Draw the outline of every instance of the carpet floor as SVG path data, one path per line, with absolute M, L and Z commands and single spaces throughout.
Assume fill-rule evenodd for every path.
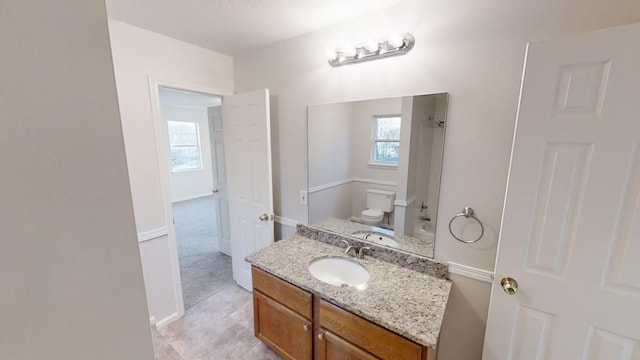
M 229 284 L 233 284 L 231 258 L 219 252 L 216 234 L 214 196 L 208 196 L 202 198 L 174 203 L 173 210 L 184 301 L 185 309 L 188 309 Z

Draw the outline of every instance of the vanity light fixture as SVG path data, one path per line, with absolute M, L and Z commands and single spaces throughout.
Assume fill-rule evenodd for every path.
M 329 64 L 334 67 L 349 64 L 372 60 L 399 55 L 404 55 L 412 49 L 415 43 L 415 39 L 411 34 L 407 33 L 403 35 L 394 36 L 378 42 L 371 41 L 361 45 L 353 47 L 345 47 L 335 50 L 330 50 L 327 54 Z

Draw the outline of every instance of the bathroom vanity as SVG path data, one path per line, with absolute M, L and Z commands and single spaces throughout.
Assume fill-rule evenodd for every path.
M 341 240 L 331 233 L 318 234 L 319 240 L 298 234 L 293 235 L 247 257 L 247 261 L 252 264 L 255 336 L 286 359 L 434 359 L 441 325 L 451 286 L 451 282 L 446 279 L 446 270 L 441 263 L 432 262 L 434 266 L 405 258 L 400 261 L 414 263 L 414 269 L 369 256 L 359 259 L 345 255 L 344 249 L 338 246 Z M 365 286 L 330 285 L 314 277 L 309 270 L 309 264 L 328 257 L 355 263 L 365 268 L 370 276 Z M 373 246 L 371 251 L 374 256 L 390 257 L 386 249 Z

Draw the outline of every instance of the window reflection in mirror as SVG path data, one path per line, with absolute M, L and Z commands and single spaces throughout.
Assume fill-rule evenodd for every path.
M 308 126 L 309 224 L 383 246 L 399 249 L 432 258 L 435 241 L 435 226 L 438 219 L 438 203 L 444 144 L 447 101 L 448 93 L 433 94 L 308 106 Z
M 401 123 L 401 114 L 393 115 L 373 115 L 372 118 L 371 164 L 397 166 L 399 158 Z

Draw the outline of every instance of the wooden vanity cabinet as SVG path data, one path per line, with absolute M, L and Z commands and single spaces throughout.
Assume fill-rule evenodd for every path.
M 419 345 L 397 334 L 314 296 L 310 293 L 252 266 L 254 310 L 254 326 L 255 336 L 286 359 L 304 360 L 308 359 L 337 360 L 371 360 L 376 359 L 423 360 L 427 359 L 427 347 Z
M 286 359 L 295 360 L 309 360 L 313 359 L 312 295 L 305 291 L 259 269 L 252 267 L 254 312 L 254 332 L 255 336 Z

